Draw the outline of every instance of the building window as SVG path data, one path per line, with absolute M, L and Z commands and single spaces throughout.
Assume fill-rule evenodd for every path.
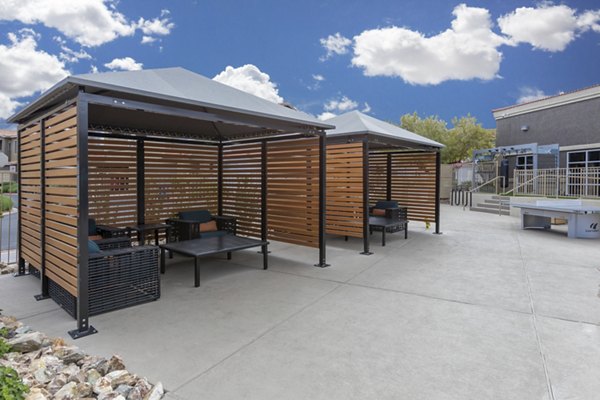
M 522 156 L 517 156 L 516 159 L 516 164 L 515 168 L 521 170 L 532 170 L 533 168 L 533 155 L 524 155 Z
M 567 158 L 567 163 L 568 168 L 589 168 L 600 167 L 600 150 L 590 150 L 586 151 L 569 152 Z

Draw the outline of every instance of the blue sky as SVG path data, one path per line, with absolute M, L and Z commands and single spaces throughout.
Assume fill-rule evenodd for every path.
M 66 75 L 127 69 L 180 66 L 274 101 L 285 101 L 306 112 L 323 117 L 358 109 L 383 120 L 398 121 L 401 115 L 417 111 L 421 116 L 436 115 L 448 121 L 453 117 L 472 114 L 487 127 L 494 127 L 491 109 L 600 83 L 600 1 L 534 2 L 530 1 L 353 1 L 203 1 L 3 0 L 0 6 L 0 121 Z

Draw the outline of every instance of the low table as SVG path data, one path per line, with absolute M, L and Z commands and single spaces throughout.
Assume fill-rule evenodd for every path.
M 160 265 L 161 273 L 165 274 L 165 252 L 168 251 L 184 255 L 185 256 L 194 257 L 195 261 L 195 287 L 200 287 L 200 277 L 199 258 L 203 256 L 218 254 L 223 253 L 227 253 L 229 259 L 231 259 L 231 252 L 256 247 L 262 247 L 263 261 L 263 269 L 268 269 L 268 242 L 264 241 L 231 235 L 227 235 L 218 237 L 203 238 L 164 244 L 160 246 L 161 250 L 161 256 Z
M 372 233 L 372 227 L 381 228 L 382 234 L 382 246 L 385 246 L 385 240 L 386 230 L 389 228 L 394 228 L 403 227 L 405 234 L 405 239 L 407 239 L 407 227 L 408 221 L 403 219 L 395 219 L 387 218 L 379 216 L 369 216 L 369 223 L 370 233 Z
M 146 232 L 150 231 L 154 231 L 155 241 L 155 245 L 158 246 L 159 244 L 159 231 L 164 230 L 167 238 L 169 237 L 168 232 L 172 227 L 171 225 L 167 224 L 158 223 L 156 224 L 146 224 L 127 226 L 127 229 L 131 238 L 131 231 L 135 231 L 138 233 L 138 237 L 141 245 L 144 239 Z
M 583 205 L 579 200 L 560 200 L 558 201 L 538 201 L 535 203 L 528 203 L 512 204 L 510 205 L 521 209 L 521 229 L 551 229 L 551 218 L 562 218 L 568 220 L 568 238 L 600 238 L 600 208 L 596 207 Z

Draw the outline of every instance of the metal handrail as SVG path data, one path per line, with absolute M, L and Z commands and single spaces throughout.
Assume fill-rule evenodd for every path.
M 503 176 L 498 176 L 494 178 L 468 191 L 472 193 L 477 191 L 481 188 L 487 185 L 492 182 L 499 180 L 497 179 L 502 179 L 502 187 L 504 187 L 505 179 L 505 177 Z M 496 185 L 496 194 L 498 194 L 497 183 Z
M 514 187 L 510 190 L 501 194 L 506 195 L 507 195 L 512 192 L 513 192 L 517 189 L 522 187 L 532 182 L 538 178 L 539 176 L 538 177 L 537 175 L 532 178 L 526 181 L 519 185 Z

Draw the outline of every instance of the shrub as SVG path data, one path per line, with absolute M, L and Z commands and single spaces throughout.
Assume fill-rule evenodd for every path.
M 0 338 L 8 338 L 10 333 L 7 327 L 4 327 L 0 329 Z
M 2 338 L 0 338 L 0 357 L 2 357 L 11 350 L 11 346 Z
M 4 193 L 16 193 L 18 188 L 17 182 L 4 182 L 2 183 L 1 192 Z
M 17 373 L 14 369 L 7 367 L 0 366 L 0 399 L 7 400 L 23 400 L 25 397 L 25 393 L 29 392 L 29 388 L 22 382 Z
M 0 196 L 0 207 L 2 212 L 10 211 L 12 209 L 13 203 L 11 198 L 7 196 Z

